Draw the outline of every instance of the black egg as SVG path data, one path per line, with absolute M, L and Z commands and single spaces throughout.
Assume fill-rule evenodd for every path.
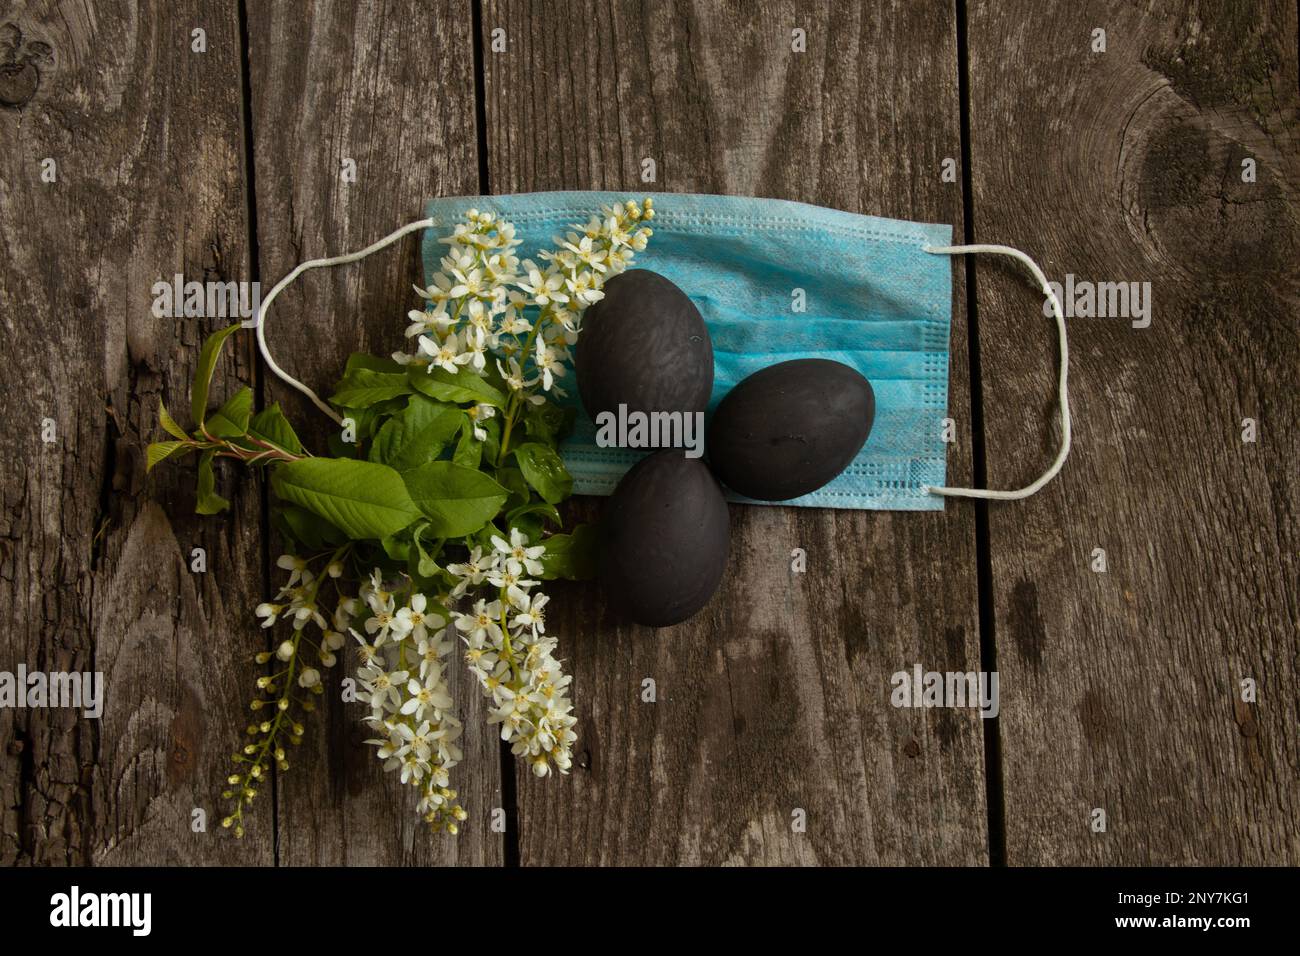
M 710 463 L 719 480 L 736 492 L 752 499 L 775 501 L 796 498 L 819 489 L 843 471 L 862 448 L 871 429 L 875 408 L 874 392 L 866 379 L 850 366 L 824 359 L 802 359 L 785 362 L 760 370 L 738 383 L 717 406 L 707 433 L 707 447 Z
M 613 603 L 637 623 L 654 627 L 670 626 L 691 617 L 707 603 L 721 580 L 729 549 L 729 513 L 719 485 L 702 459 L 690 459 L 680 450 L 662 450 L 641 460 L 623 477 L 605 507 L 602 523 L 601 579 Z
M 700 312 L 680 288 L 659 274 L 646 270 L 633 270 L 613 277 L 604 287 L 604 298 L 586 311 L 576 349 L 575 362 L 579 392 L 587 412 L 594 421 L 602 411 L 617 414 L 621 403 L 631 412 L 704 412 L 713 387 L 713 349 Z

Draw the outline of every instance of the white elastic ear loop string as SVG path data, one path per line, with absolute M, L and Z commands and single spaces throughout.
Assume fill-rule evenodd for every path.
M 310 388 L 287 373 L 277 364 L 270 352 L 265 339 L 265 319 L 271 304 L 279 293 L 300 275 L 308 270 L 345 264 L 360 260 L 386 247 L 413 232 L 434 226 L 435 222 L 431 217 L 404 226 L 360 251 L 334 257 L 310 260 L 302 263 L 277 283 L 261 303 L 255 321 L 256 336 L 260 352 L 269 369 L 279 378 L 305 395 L 324 413 L 337 423 L 342 424 L 343 419 Z
M 1068 341 L 1065 321 L 1060 303 L 1039 266 L 1024 252 L 1008 246 L 975 244 L 940 247 L 926 246 L 922 249 L 928 253 L 940 255 L 987 253 L 1009 256 L 1025 264 L 1031 272 L 1049 301 L 1052 314 L 1056 320 L 1059 336 L 1060 367 L 1058 391 L 1062 436 L 1060 449 L 1052 465 L 1036 480 L 1026 487 L 1012 491 L 1005 491 L 952 487 L 922 486 L 924 491 L 935 495 L 996 500 L 1019 500 L 1033 495 L 1058 474 L 1067 458 L 1071 443 L 1071 422 L 1068 399 L 1067 381 L 1068 375 Z

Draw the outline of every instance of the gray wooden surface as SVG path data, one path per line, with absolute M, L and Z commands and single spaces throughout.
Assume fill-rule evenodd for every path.
M 0 863 L 726 864 L 1300 863 L 1297 715 L 1297 234 L 1300 84 L 1295 4 L 1132 4 L 691 2 L 530 3 L 478 0 L 287 3 L 190 0 L 172 4 L 33 2 L 0 9 L 0 338 L 5 348 L 0 414 L 10 441 L 0 444 L 0 669 L 103 670 L 111 692 L 99 722 L 62 710 L 0 710 Z M 259 799 L 245 841 L 190 830 L 195 807 L 217 815 L 219 782 L 239 732 L 264 639 L 251 612 L 272 586 L 277 543 L 264 522 L 265 488 L 232 470 L 219 476 L 234 509 L 216 520 L 192 516 L 192 474 L 176 468 L 142 474 L 159 398 L 183 409 L 199 342 L 220 320 L 154 318 L 149 287 L 162 277 L 275 281 L 300 260 L 359 248 L 415 217 L 430 196 L 567 188 L 717 192 L 795 199 L 857 212 L 954 224 L 954 236 L 1023 247 L 1054 277 L 1153 283 L 1151 327 L 1114 319 L 1071 319 L 1075 449 L 1060 479 L 1024 504 L 952 503 L 936 514 L 733 507 L 733 555 L 719 595 L 697 619 L 659 632 L 619 623 L 590 585 L 556 587 L 552 620 L 573 673 L 580 742 L 570 777 L 536 781 L 504 758 L 473 693 L 460 693 L 469 738 L 457 783 L 473 813 L 458 841 L 429 835 L 361 740 L 355 709 L 329 698 L 293 768 Z M 1030 283 L 1012 267 L 980 259 L 968 297 L 966 263 L 954 262 L 949 482 L 1016 486 L 1034 478 L 1055 451 L 1053 330 Z M 324 388 L 350 351 L 394 349 L 419 275 L 414 238 L 361 264 L 307 276 L 277 300 L 269 340 L 293 373 Z M 918 663 L 931 670 L 999 669 L 1002 716 L 891 708 L 889 675 Z M 250 384 L 303 423 L 315 414 L 255 363 L 251 335 L 236 337 L 214 389 Z M 190 573 L 192 548 L 207 549 L 209 573 Z M 595 518 L 599 501 L 576 500 L 568 514 Z M 807 573 L 790 572 L 790 549 L 807 550 Z M 1243 678 L 1259 682 L 1257 703 L 1239 700 Z M 1242 418 L 1258 421 L 1258 441 L 1241 442 Z M 492 808 L 507 810 L 506 833 L 488 828 Z M 642 159 L 656 160 L 657 182 L 641 182 Z M 807 31 L 807 52 L 791 52 L 793 29 Z M 1256 160 L 1257 182 L 1240 182 L 1245 158 Z M 1106 549 L 1107 572 L 1091 571 L 1094 548 Z M 657 703 L 641 702 L 644 679 L 656 680 Z

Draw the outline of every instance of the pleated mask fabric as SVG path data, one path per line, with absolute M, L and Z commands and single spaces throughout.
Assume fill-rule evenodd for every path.
M 866 445 L 845 471 L 823 488 L 782 505 L 881 510 L 943 510 L 943 499 L 924 490 L 944 483 L 946 464 L 941 422 L 946 415 L 951 307 L 951 265 L 947 257 L 928 254 L 924 247 L 948 245 L 951 226 L 884 219 L 783 200 L 694 194 L 576 191 L 433 199 L 425 210 L 436 226 L 425 231 L 422 252 L 426 281 L 431 281 L 446 247 L 439 242 L 470 207 L 493 211 L 515 225 L 521 257 L 533 256 L 576 223 L 583 224 L 602 206 L 650 195 L 656 210 L 651 241 L 632 266 L 658 272 L 678 285 L 698 307 L 713 341 L 716 375 L 709 411 L 744 377 L 767 366 L 798 358 L 824 358 L 848 364 L 868 379 L 876 395 L 876 418 Z M 566 401 L 578 409 L 573 433 L 561 448 L 577 494 L 607 495 L 645 451 L 597 447 L 595 425 L 582 408 L 571 378 Z

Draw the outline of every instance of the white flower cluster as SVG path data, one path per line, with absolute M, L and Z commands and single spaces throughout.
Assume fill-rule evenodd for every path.
M 400 771 L 401 782 L 420 789 L 418 810 L 433 827 L 455 834 L 467 813 L 455 802 L 456 792 L 449 787 L 449 772 L 463 757 L 458 742 L 463 726 L 454 714 L 443 660 L 455 645 L 448 635 L 446 617 L 430 609 L 427 597 L 409 587 L 402 591 L 389 590 L 376 570 L 360 592 L 371 614 L 364 623 L 365 634 L 351 630 L 360 645 L 361 665 L 357 673 L 363 690 L 357 696 L 372 708 L 365 721 L 378 735 L 366 742 L 375 746 L 386 771 Z
M 603 298 L 603 283 L 629 266 L 636 252 L 644 249 L 652 231 L 644 224 L 655 217 L 652 201 L 648 197 L 640 205 L 631 200 L 621 206 L 607 206 L 584 226 L 574 224 L 566 235 L 555 237 L 555 250 L 540 252 L 541 264 L 518 258 L 513 252 L 522 242 L 515 238 L 515 227 L 490 212 L 470 209 L 450 237 L 440 240 L 450 247 L 429 287 L 415 289 L 427 302 L 426 310 L 411 310 L 406 335 L 418 339 L 415 354 L 395 353 L 395 360 L 453 373 L 466 366 L 483 373 L 490 355 L 515 398 L 535 402 L 544 400 L 530 391 L 540 384 L 542 390 L 563 394 L 556 381 L 564 376 L 570 348 L 576 341 L 583 310 Z
M 231 757 L 236 768 L 227 778 L 223 797 L 233 801 L 232 811 L 222 819 L 222 826 L 243 837 L 243 810 L 254 800 L 272 765 L 285 772 L 290 766 L 284 744 L 300 745 L 305 728 L 297 719 L 295 708 L 307 713 L 316 707 L 312 697 L 323 693 L 320 670 L 307 664 L 304 656 L 308 648 L 312 649 L 321 668 L 332 668 L 337 662 L 336 652 L 346 644 L 343 634 L 358 606 L 357 599 L 344 594 L 338 585 L 343 572 L 342 550 L 329 559 L 320 575 L 309 568 L 309 560 L 290 554 L 280 556 L 276 565 L 290 574 L 273 601 L 259 604 L 254 611 L 266 629 L 281 621 L 291 622 L 293 635 L 280 642 L 273 651 L 259 652 L 254 660 L 261 665 L 276 661 L 273 672 L 257 677 L 257 695 L 250 703 L 250 710 L 258 715 L 246 730 L 246 743 Z M 330 582 L 337 602 L 327 617 L 322 586 Z M 307 625 L 314 625 L 319 631 L 319 641 L 310 638 Z
M 492 702 L 489 723 L 501 723 L 501 738 L 512 744 L 512 753 L 528 759 L 536 776 L 547 776 L 552 766 L 566 774 L 572 765 L 571 750 L 576 737 L 572 704 L 566 691 L 571 681 L 553 655 L 558 641 L 545 635 L 545 609 L 548 599 L 529 575 L 541 575 L 544 545 L 529 546 L 528 538 L 517 529 L 511 529 L 509 542 L 494 534 L 490 553 L 474 547 L 465 563 L 449 565 L 447 570 L 458 579 L 452 595 L 461 596 L 472 588 L 491 587 L 498 595 L 492 601 L 480 597 L 468 612 L 451 612 L 456 626 L 467 646 L 465 661 Z
M 258 604 L 255 615 L 262 619 L 262 628 L 269 628 L 281 619 L 292 621 L 294 636 L 280 643 L 273 655 L 280 661 L 289 665 L 288 674 L 296 674 L 297 685 L 306 689 L 320 688 L 320 672 L 315 668 L 302 664 L 299 658 L 300 645 L 304 640 L 315 649 L 321 667 L 332 668 L 337 662 L 336 653 L 347 643 L 343 635 L 359 605 L 356 599 L 342 594 L 337 588 L 337 582 L 343 572 L 343 564 L 338 559 L 328 563 L 320 577 L 309 569 L 307 560 L 294 555 L 284 554 L 277 559 L 277 567 L 291 572 L 288 581 L 278 592 L 274 601 Z M 326 580 L 334 581 L 337 595 L 335 609 L 327 620 L 321 602 L 320 588 Z M 314 624 L 321 632 L 319 644 L 303 637 L 308 624 Z

